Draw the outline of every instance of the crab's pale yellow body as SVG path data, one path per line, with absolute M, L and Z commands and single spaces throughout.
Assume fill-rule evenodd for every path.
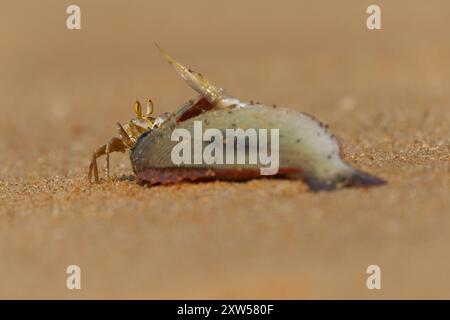
M 110 166 L 109 161 L 109 155 L 113 152 L 124 152 L 130 149 L 136 142 L 139 137 L 145 132 L 160 126 L 169 115 L 166 113 L 159 117 L 155 118 L 150 115 L 153 113 L 153 102 L 149 99 L 147 103 L 147 110 L 145 114 L 142 113 L 142 107 L 140 102 L 136 100 L 134 108 L 136 118 L 132 119 L 128 122 L 123 124 L 117 122 L 117 128 L 119 137 L 113 137 L 105 144 L 96 149 L 93 153 L 89 168 L 88 179 L 91 182 L 93 174 L 94 176 L 95 182 L 99 182 L 98 168 L 96 159 L 103 155 L 106 155 L 105 169 L 105 173 L 108 180 L 110 177 L 109 171 Z

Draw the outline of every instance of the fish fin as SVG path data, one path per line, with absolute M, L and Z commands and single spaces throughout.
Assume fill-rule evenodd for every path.
M 175 60 L 167 53 L 157 44 L 156 45 L 157 47 L 163 55 L 168 62 L 174 67 L 177 72 L 186 83 L 193 89 L 207 99 L 211 104 L 220 98 L 222 98 L 224 93 L 222 88 L 217 87 L 214 85 L 201 74 L 194 71 L 186 67 L 180 63 Z

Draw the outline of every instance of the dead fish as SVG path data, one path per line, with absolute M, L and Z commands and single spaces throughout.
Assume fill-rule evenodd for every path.
M 95 159 L 100 155 L 115 151 L 124 151 L 129 148 L 132 167 L 137 177 L 138 182 L 149 185 L 174 183 L 182 181 L 195 181 L 226 180 L 239 181 L 269 176 L 261 174 L 262 165 L 261 161 L 254 163 L 174 163 L 172 152 L 180 142 L 172 136 L 175 129 L 183 129 L 187 132 L 195 134 L 196 123 L 201 123 L 204 129 L 212 128 L 225 134 L 231 128 L 238 128 L 244 131 L 251 129 L 279 130 L 278 145 L 279 167 L 274 177 L 282 177 L 290 179 L 301 179 L 306 182 L 311 190 L 331 190 L 342 187 L 363 186 L 375 186 L 385 184 L 384 180 L 354 168 L 342 159 L 342 149 L 338 139 L 317 119 L 307 114 L 279 107 L 275 108 L 264 104 L 243 102 L 225 92 L 223 88 L 215 86 L 201 74 L 185 67 L 160 49 L 162 53 L 186 83 L 200 95 L 183 105 L 177 113 L 168 113 L 156 118 L 152 118 L 149 111 L 144 115 L 135 108 L 137 118 L 126 124 L 126 129 L 119 127 L 122 143 L 119 148 L 114 149 L 117 140 L 108 146 L 101 147 L 94 153 L 90 168 L 89 181 L 94 170 L 97 182 L 98 178 Z M 246 147 L 244 159 L 250 159 L 252 155 L 250 150 Z M 268 154 L 275 151 L 266 146 Z M 198 143 L 197 138 L 193 137 L 192 144 Z M 109 160 L 105 169 L 109 172 Z M 261 151 L 259 146 L 253 152 Z M 195 156 L 193 149 L 190 158 Z

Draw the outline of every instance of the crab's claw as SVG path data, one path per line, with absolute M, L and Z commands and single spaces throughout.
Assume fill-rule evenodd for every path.
M 209 101 L 207 102 L 213 103 L 219 100 L 224 97 L 224 89 L 217 87 L 208 81 L 203 75 L 192 70 L 184 66 L 175 60 L 160 47 L 156 44 L 157 47 L 161 52 L 169 63 L 175 68 L 178 73 L 187 84 L 201 95 Z

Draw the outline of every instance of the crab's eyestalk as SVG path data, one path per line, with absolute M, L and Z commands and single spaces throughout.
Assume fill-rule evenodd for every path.
M 134 109 L 136 116 L 137 119 L 141 119 L 143 118 L 142 113 L 142 107 L 140 102 L 136 99 L 134 107 Z
M 146 107 L 146 111 L 145 115 L 143 115 L 142 110 L 142 105 L 137 98 L 134 106 L 134 110 L 136 115 L 136 119 L 140 120 L 144 120 L 148 125 L 149 129 L 153 124 L 155 119 L 154 118 L 150 116 L 153 112 L 154 111 L 154 107 L 153 103 L 151 99 L 148 99 Z
M 156 44 L 157 48 L 159 49 L 166 59 L 175 69 L 182 78 L 189 86 L 200 94 L 208 100 L 208 102 L 212 103 L 216 101 L 223 96 L 223 90 L 220 88 L 215 86 L 206 79 L 203 75 L 192 70 L 184 66 L 175 60 L 160 47 Z
M 146 107 L 147 107 L 146 113 L 146 117 L 149 118 L 152 113 L 153 115 L 154 109 L 154 105 L 152 100 L 150 99 L 148 99 Z

